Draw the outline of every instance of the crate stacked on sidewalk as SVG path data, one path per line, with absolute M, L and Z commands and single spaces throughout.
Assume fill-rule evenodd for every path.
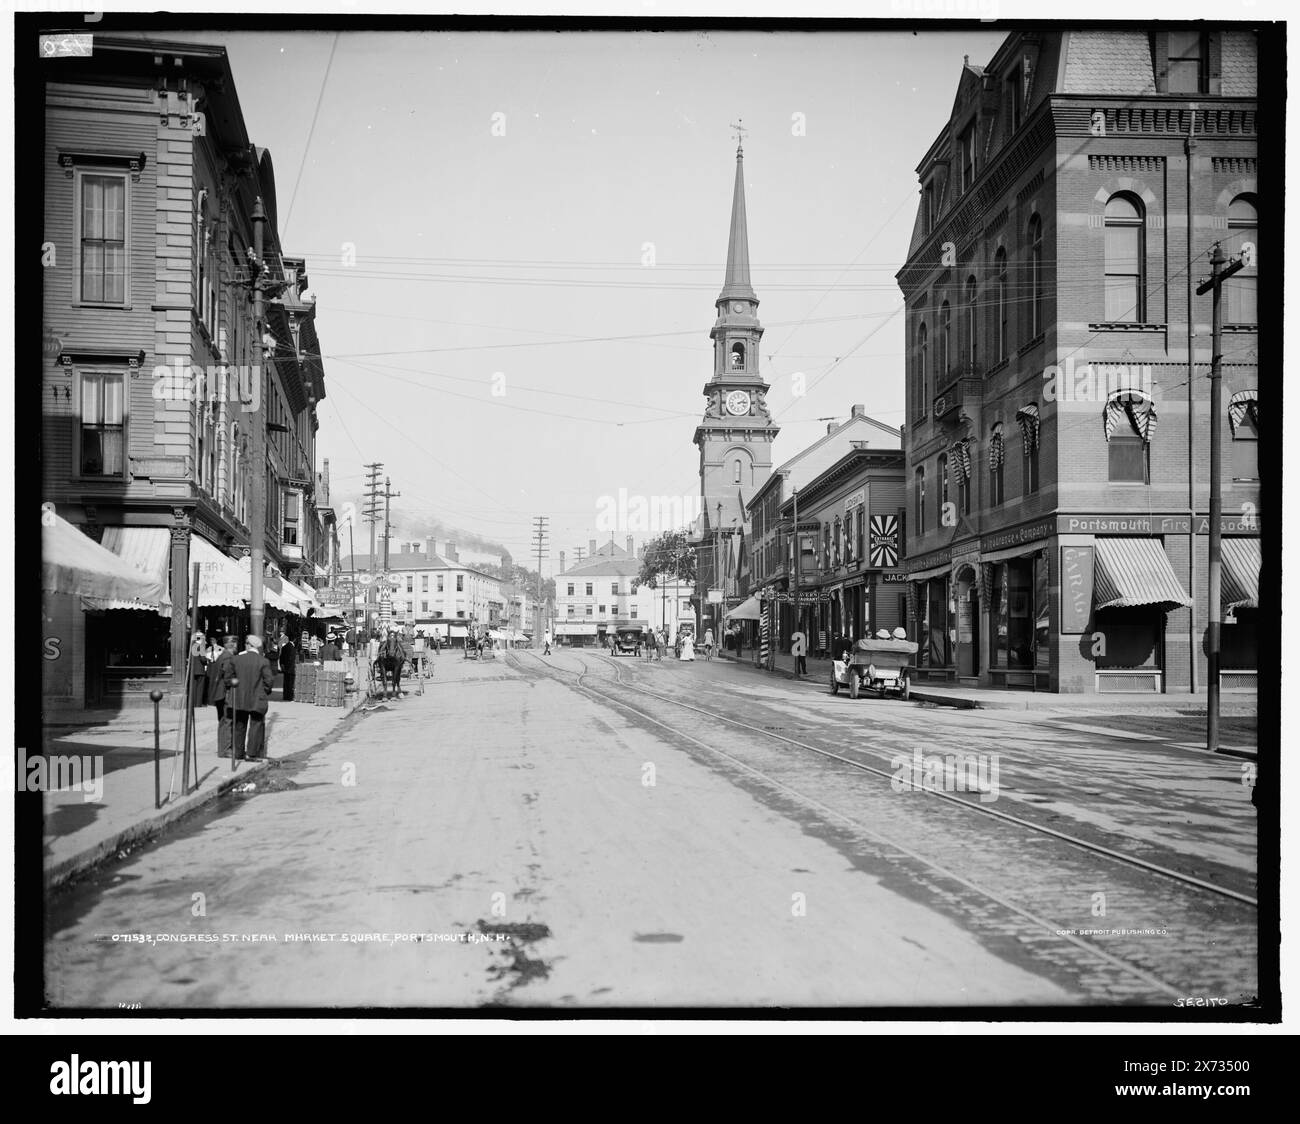
M 341 707 L 345 705 L 345 671 L 321 668 L 317 670 L 315 698 L 316 705 L 321 706 Z
M 316 665 L 309 662 L 298 664 L 296 684 L 296 693 L 301 696 L 302 701 L 314 701 L 318 674 L 318 669 Z

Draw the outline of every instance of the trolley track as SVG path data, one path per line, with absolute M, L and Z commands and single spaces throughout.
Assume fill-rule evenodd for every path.
M 892 784 L 896 773 L 872 763 L 881 759 L 861 750 L 841 752 L 775 732 L 630 682 L 616 663 L 567 654 L 580 668 L 513 655 L 519 668 L 559 677 L 593 697 L 620 708 L 713 756 L 759 785 L 870 841 L 878 860 L 908 868 L 906 892 L 915 890 L 919 870 L 947 905 L 960 911 L 1058 969 L 1067 971 L 1093 1000 L 1163 1004 L 1184 994 L 1230 995 L 1238 1003 L 1254 992 L 1255 899 L 1237 891 L 947 792 L 918 789 L 930 798 L 918 841 L 915 801 L 900 800 Z M 619 694 L 637 695 L 677 708 L 673 723 Z M 892 786 L 842 784 L 845 775 L 886 779 Z M 1105 894 L 1108 913 L 1095 915 L 1097 894 Z M 1078 935 L 1085 928 L 1104 935 Z

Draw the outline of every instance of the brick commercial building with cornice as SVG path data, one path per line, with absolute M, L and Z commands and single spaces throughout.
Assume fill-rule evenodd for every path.
M 917 679 L 1068 692 L 1205 690 L 1206 678 L 1211 297 L 1193 295 L 1217 240 L 1228 256 L 1251 252 L 1258 240 L 1257 41 L 1252 29 L 1112 30 L 1013 32 L 986 66 L 960 65 L 952 114 L 919 163 L 921 201 L 906 264 L 897 277 L 906 302 L 906 558 L 912 633 L 921 641 Z M 1223 393 L 1223 687 L 1254 687 L 1260 560 L 1259 509 L 1256 275 L 1253 261 L 1224 288 Z

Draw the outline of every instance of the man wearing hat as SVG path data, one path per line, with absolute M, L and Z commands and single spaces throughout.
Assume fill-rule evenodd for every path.
M 234 710 L 234 756 L 253 760 L 265 757 L 265 716 L 274 685 L 274 674 L 270 662 L 262 653 L 262 639 L 251 634 L 247 639 L 245 650 L 233 658 L 234 679 L 227 692 L 227 698 Z

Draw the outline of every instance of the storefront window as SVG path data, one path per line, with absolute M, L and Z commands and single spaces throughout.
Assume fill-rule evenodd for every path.
M 1007 667 L 1022 668 L 1033 666 L 1034 622 L 1032 599 L 1033 589 L 1033 558 L 1010 559 L 1006 565 L 1007 623 Z
M 996 563 L 993 567 L 993 580 L 991 589 L 993 604 L 992 620 L 993 632 L 991 646 L 991 667 L 1005 667 L 1008 629 L 1008 600 L 1006 580 L 1006 565 Z
M 1037 556 L 1034 563 L 1035 660 L 1036 665 L 1040 670 L 1047 669 L 1050 665 L 1050 617 L 1048 556 L 1044 553 Z

